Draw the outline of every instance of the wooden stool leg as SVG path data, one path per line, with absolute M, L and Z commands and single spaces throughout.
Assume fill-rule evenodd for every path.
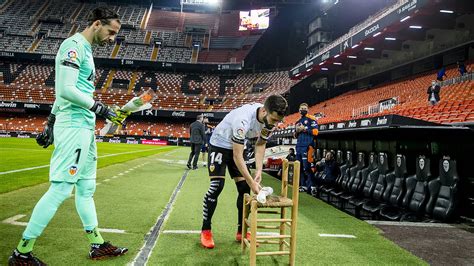
M 290 257 L 289 261 L 290 265 L 295 265 L 296 249 L 296 238 L 297 228 L 298 208 L 298 198 L 294 199 L 291 216 L 292 221 L 291 222 L 291 229 L 290 250 Z
M 280 235 L 285 235 L 286 227 L 286 226 L 285 222 L 280 222 Z M 285 219 L 286 217 L 286 208 L 284 207 L 281 208 L 280 217 L 281 219 Z M 284 239 L 282 238 L 281 237 L 279 245 L 279 249 L 280 251 L 284 251 L 285 247 L 284 243 Z
M 251 202 L 251 231 L 250 252 L 250 266 L 256 266 L 256 252 L 257 246 L 256 248 L 257 230 L 257 211 L 258 213 L 257 205 L 257 201 L 253 200 Z M 243 235 L 244 239 L 245 235 Z
M 242 233 L 241 248 L 242 254 L 244 254 L 246 250 L 246 246 L 247 247 L 244 240 L 247 233 L 248 227 L 246 222 L 245 221 L 248 215 L 249 205 L 250 204 L 246 204 L 246 201 L 247 195 L 244 195 L 243 208 L 243 212 L 242 229 Z

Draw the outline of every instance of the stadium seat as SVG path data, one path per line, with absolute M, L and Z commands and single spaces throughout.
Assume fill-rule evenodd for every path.
M 428 186 L 429 188 L 430 197 L 426 206 L 426 213 L 434 218 L 434 219 L 442 221 L 449 221 L 453 216 L 457 203 L 457 195 L 459 178 L 457 174 L 456 161 L 451 159 L 448 155 L 439 161 L 439 177 L 429 182 Z
M 342 201 L 341 206 L 342 209 L 346 209 L 347 201 L 354 196 L 359 192 L 361 187 L 362 187 L 362 169 L 366 167 L 365 160 L 365 155 L 363 152 L 359 152 L 357 158 L 357 164 L 349 169 L 350 180 L 349 181 L 344 190 L 344 193 L 339 196 L 340 200 Z
M 399 208 L 389 208 L 383 209 L 380 213 L 381 216 L 387 219 L 391 220 L 418 221 L 422 218 L 428 197 L 428 182 L 431 178 L 430 160 L 424 156 L 419 156 L 416 160 L 416 174 L 407 178 L 405 183 L 406 187 L 405 191 L 405 195 L 402 201 L 402 206 Z
M 361 185 L 363 186 L 360 194 L 350 198 L 348 201 L 347 207 L 356 217 L 360 217 L 360 211 L 361 207 L 365 202 L 369 201 L 375 188 L 377 182 L 378 172 L 378 161 L 374 152 L 369 155 L 369 162 L 368 167 L 361 170 L 361 176 L 362 180 Z
M 342 201 L 339 199 L 342 194 L 347 191 L 347 190 L 350 185 L 351 176 L 350 173 L 350 168 L 352 168 L 354 164 L 353 163 L 353 158 L 351 150 L 346 152 L 346 157 L 345 164 L 343 164 L 340 168 L 340 177 L 338 182 L 335 183 L 339 186 L 335 189 L 329 192 L 329 202 L 334 205 L 340 207 L 338 208 L 342 208 Z
M 417 159 L 416 170 L 416 176 L 409 177 L 406 182 L 407 186 L 407 194 L 410 194 L 408 190 L 413 189 L 413 193 L 407 207 L 408 207 L 408 212 L 401 217 L 401 221 L 418 221 L 422 216 L 425 210 L 425 206 L 429 197 L 428 182 L 431 178 L 430 159 L 420 155 Z
M 378 168 L 378 173 L 379 175 L 377 184 L 372 195 L 372 200 L 367 202 L 362 205 L 362 211 L 369 213 L 372 219 L 375 219 L 380 209 L 386 206 L 394 186 L 395 178 L 395 172 L 388 173 L 388 159 L 386 153 L 379 154 L 380 162 Z M 381 187 L 384 183 L 385 187 Z M 381 162 L 383 157 L 383 163 Z
M 405 190 L 405 183 L 407 175 L 406 160 L 406 156 L 398 154 L 395 161 L 393 176 L 393 187 L 388 198 L 388 203 L 380 209 L 380 213 L 387 213 L 396 212 L 400 206 L 402 202 L 403 197 Z

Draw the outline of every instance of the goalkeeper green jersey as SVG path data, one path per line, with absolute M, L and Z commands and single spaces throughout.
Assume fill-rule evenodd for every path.
M 56 116 L 55 126 L 64 127 L 69 127 L 95 129 L 95 113 L 89 110 L 94 103 L 93 97 L 93 93 L 95 89 L 94 83 L 95 77 L 95 68 L 91 44 L 87 40 L 80 32 L 62 42 L 55 59 L 55 89 L 56 97 L 52 111 Z

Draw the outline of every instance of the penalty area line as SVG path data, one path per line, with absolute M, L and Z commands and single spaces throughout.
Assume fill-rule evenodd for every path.
M 13 225 L 26 227 L 27 226 L 27 222 L 23 222 L 17 221 L 27 216 L 23 214 L 19 214 L 14 216 L 13 216 L 6 219 L 2 221 L 2 223 L 7 224 Z M 125 234 L 126 232 L 125 230 L 108 228 L 99 228 L 99 232 L 112 233 Z

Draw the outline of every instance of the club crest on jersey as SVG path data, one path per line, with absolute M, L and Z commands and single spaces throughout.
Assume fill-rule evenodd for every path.
M 210 172 L 214 172 L 215 168 L 215 165 L 214 164 L 210 164 L 209 168 Z
M 309 122 L 306 120 L 305 119 L 304 124 L 307 124 Z
M 68 171 L 71 176 L 73 176 L 77 173 L 78 169 L 76 166 L 72 166 L 68 169 L 70 170 Z
M 237 135 L 242 138 L 246 137 L 244 135 L 244 129 L 243 128 L 239 128 L 238 130 L 237 128 Z

